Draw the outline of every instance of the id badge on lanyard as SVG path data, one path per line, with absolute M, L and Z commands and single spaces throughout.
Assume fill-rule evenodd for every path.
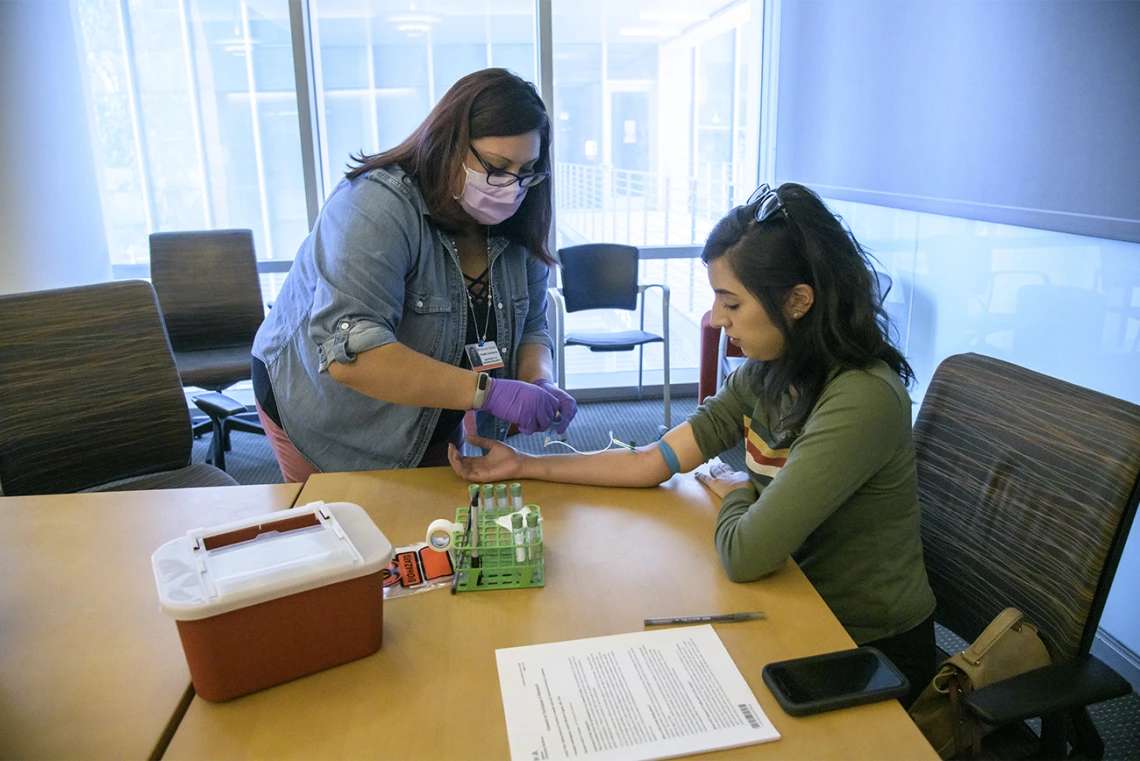
M 495 341 L 489 340 L 479 343 L 466 344 L 465 350 L 473 371 L 478 372 L 483 372 L 503 367 L 505 363 Z

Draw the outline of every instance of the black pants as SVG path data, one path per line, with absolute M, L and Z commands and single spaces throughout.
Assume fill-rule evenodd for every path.
M 933 678 L 937 664 L 937 650 L 934 634 L 934 619 L 932 615 L 910 630 L 890 637 L 862 644 L 874 647 L 883 652 L 906 676 L 910 684 L 910 692 L 900 700 L 904 708 L 909 708 Z
M 255 397 L 259 406 L 278 427 L 282 427 L 280 416 L 273 391 L 270 382 L 266 365 L 256 356 L 251 356 L 251 378 Z

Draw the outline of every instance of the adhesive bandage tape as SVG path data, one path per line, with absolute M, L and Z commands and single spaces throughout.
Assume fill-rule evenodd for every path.
M 452 544 L 454 533 L 463 531 L 461 524 L 445 519 L 437 519 L 428 526 L 425 540 L 429 548 L 439 552 L 447 551 Z

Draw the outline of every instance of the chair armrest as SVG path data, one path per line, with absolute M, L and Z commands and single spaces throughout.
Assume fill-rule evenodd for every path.
M 664 336 L 666 346 L 668 346 L 669 334 L 670 288 L 664 284 L 639 284 L 638 288 L 638 292 L 641 297 L 640 322 L 640 328 L 644 331 L 644 317 L 645 313 L 644 304 L 645 292 L 651 288 L 661 288 L 662 320 L 662 335 Z
M 565 301 L 560 287 L 548 287 L 547 291 L 548 301 L 547 308 L 548 330 L 553 333 L 552 338 L 554 345 L 553 358 L 555 365 L 554 369 L 555 379 L 559 387 L 565 390 L 566 386 L 565 375 Z
M 563 296 L 561 287 L 548 287 L 547 292 L 548 300 L 559 315 L 565 315 L 565 300 Z
M 1129 694 L 1132 690 L 1130 683 L 1090 653 L 1072 660 L 1036 669 L 974 691 L 965 696 L 964 704 L 973 715 L 990 724 L 1002 724 L 1047 715 Z
M 640 284 L 638 287 L 639 294 L 644 294 L 649 288 L 660 288 L 662 292 L 661 295 L 662 299 L 663 309 L 667 309 L 670 301 L 670 287 L 664 284 Z
M 213 419 L 223 419 L 233 415 L 247 411 L 245 406 L 233 398 L 219 392 L 210 392 L 191 397 L 194 404 Z

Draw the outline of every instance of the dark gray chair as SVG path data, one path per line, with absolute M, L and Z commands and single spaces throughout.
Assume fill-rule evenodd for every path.
M 1140 500 L 1140 406 L 1049 377 L 1003 361 L 975 354 L 949 356 L 936 370 L 914 426 L 925 562 L 938 604 L 935 616 L 937 623 L 971 643 L 1004 607 L 1016 607 L 1037 627 L 1054 664 L 967 694 L 964 705 L 977 717 L 1005 728 L 987 739 L 986 757 L 1020 756 L 1027 752 L 1043 758 L 1063 758 L 1071 749 L 1085 758 L 1100 758 L 1104 748 L 1084 706 L 1130 693 L 1130 684 L 1090 653 L 1104 604 Z M 1025 729 L 1024 719 L 1042 717 L 1040 739 Z
M 195 435 L 212 428 L 211 462 L 224 470 L 231 431 L 264 433 L 255 413 L 222 392 L 229 387 L 251 377 L 250 361 L 253 339 L 265 315 L 252 232 L 248 230 L 199 231 L 150 234 L 150 278 L 157 294 L 183 385 L 197 387 L 208 391 L 192 398 L 210 420 L 195 426 Z
M 554 308 L 554 331 L 558 385 L 565 390 L 565 346 L 584 346 L 595 352 L 639 351 L 637 398 L 642 396 L 643 356 L 645 344 L 661 342 L 664 348 L 663 389 L 665 428 L 671 427 L 670 390 L 669 287 L 662 284 L 639 284 L 639 252 L 636 247 L 618 244 L 598 243 L 561 248 L 558 253 L 561 265 L 561 288 L 550 288 L 549 296 Z M 639 314 L 639 329 L 627 331 L 564 333 L 564 313 L 589 309 L 637 310 Z M 645 292 L 651 288 L 661 288 L 662 332 L 658 334 L 645 331 Z
M 229 475 L 210 465 L 190 465 L 192 445 L 190 415 L 153 289 L 146 281 L 122 281 L 71 288 L 0 296 L 0 487 L 5 495 L 19 495 L 237 485 Z

